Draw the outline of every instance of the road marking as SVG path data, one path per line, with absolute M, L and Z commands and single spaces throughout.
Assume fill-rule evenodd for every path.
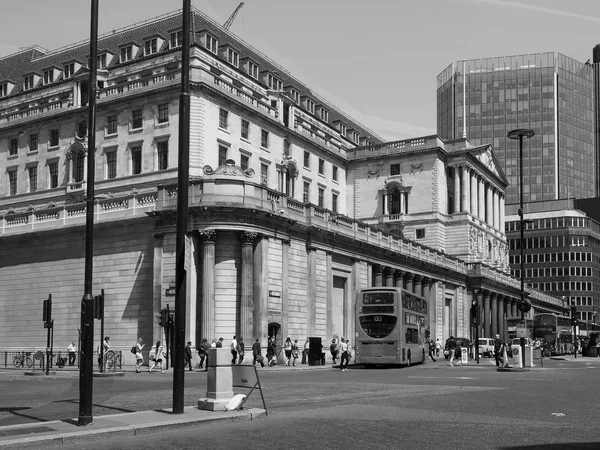
M 561 417 L 566 415 L 563 413 L 551 413 L 551 415 Z
M 526 378 L 516 378 L 517 380 L 534 381 L 556 381 L 554 380 L 544 379 Z
M 422 379 L 453 379 L 472 380 L 478 379 L 480 378 L 470 377 L 437 377 L 433 376 L 429 377 L 422 377 L 410 376 L 407 378 Z

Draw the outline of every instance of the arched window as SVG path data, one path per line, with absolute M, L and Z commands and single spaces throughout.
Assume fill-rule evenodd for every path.
M 399 188 L 393 188 L 389 194 L 390 198 L 389 199 L 389 214 L 401 214 L 401 209 L 402 193 Z
M 85 166 L 85 155 L 83 151 L 78 151 L 75 157 L 74 174 L 73 174 L 75 182 L 81 182 L 84 180 Z

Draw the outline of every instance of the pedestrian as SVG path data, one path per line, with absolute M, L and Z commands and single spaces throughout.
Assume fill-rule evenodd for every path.
M 341 337 L 340 350 L 341 354 L 340 359 L 340 371 L 348 371 L 347 367 L 349 362 L 349 345 L 345 337 Z M 344 364 L 345 361 L 345 366 Z
M 242 364 L 244 358 L 245 350 L 245 344 L 242 337 L 240 336 L 237 343 L 237 348 L 238 364 Z
M 503 357 L 502 352 L 503 344 L 498 333 L 495 335 L 494 346 L 494 355 L 497 368 L 503 366 Z
M 439 358 L 441 353 L 442 353 L 442 344 L 439 338 L 436 341 L 435 345 L 436 347 L 436 358 Z
M 74 342 L 71 342 L 67 349 L 68 350 L 69 358 L 68 362 L 69 366 L 73 366 L 76 360 L 76 348 Z
M 205 348 L 205 344 L 208 340 L 205 338 L 203 338 L 198 346 L 197 345 L 197 350 L 200 361 L 198 365 L 199 368 L 203 368 L 204 360 L 206 359 L 207 355 Z
M 298 341 L 299 340 L 295 339 L 293 344 L 292 345 L 292 355 L 293 361 L 292 365 L 295 366 L 296 364 L 295 365 L 296 358 L 297 360 L 299 356 Z
M 208 371 L 209 363 L 209 351 L 213 346 L 214 343 L 216 348 L 216 344 L 214 338 L 212 343 L 209 343 L 207 339 L 204 339 L 204 352 L 206 356 L 206 357 L 205 371 Z
M 140 373 L 141 372 L 141 368 L 143 361 L 142 351 L 145 345 L 143 343 L 143 339 L 139 338 L 137 343 L 134 347 L 136 351 L 135 350 L 136 364 L 136 373 Z
M 256 365 L 256 362 L 259 362 L 261 365 L 261 367 L 264 367 L 264 359 L 262 355 L 262 352 L 261 345 L 258 338 L 256 338 L 255 342 L 252 347 L 253 353 L 253 365 Z
M 217 343 L 216 339 L 213 338 L 210 346 L 212 348 L 217 348 L 217 344 L 216 341 Z
M 330 347 L 330 354 L 331 352 L 332 360 L 333 364 L 335 364 L 339 353 L 339 347 L 335 338 L 333 338 Z
M 581 346 L 581 341 L 578 339 L 580 338 L 576 338 L 573 344 L 574 353 L 574 357 L 577 358 L 577 353 L 578 353 Z
M 271 368 L 274 364 L 275 360 L 275 352 L 272 338 L 270 336 L 269 338 L 266 351 L 267 365 Z
M 218 341 L 216 343 L 216 347 L 218 348 L 222 348 L 223 346 L 223 339 L 221 336 Z
M 433 360 L 431 361 L 435 362 L 437 361 L 434 355 L 435 355 L 436 349 L 436 342 L 432 339 L 431 338 L 428 342 L 429 352 L 429 357 Z
M 230 345 L 230 349 L 232 356 L 232 365 L 234 365 L 236 364 L 237 356 L 237 350 L 238 344 L 236 338 L 235 334 Z
M 161 373 L 165 373 L 163 369 L 163 361 L 164 355 L 163 348 L 160 341 L 157 341 L 156 344 L 153 359 L 154 362 L 147 372 L 152 373 L 152 371 L 157 365 L 160 366 Z
M 302 354 L 302 359 L 301 364 L 306 364 L 308 359 L 309 347 L 310 343 L 309 338 L 307 338 L 304 344 L 304 346 Z
M 455 341 L 453 336 L 451 336 L 447 339 L 446 344 L 446 349 L 448 350 L 449 354 L 449 364 L 450 366 L 454 366 L 453 362 L 454 362 L 455 353 L 456 349 L 456 341 Z
M 284 348 L 286 359 L 286 365 L 290 367 L 290 362 L 292 354 L 292 342 L 290 337 L 288 336 L 284 344 Z
M 192 364 L 192 353 L 191 348 L 192 342 L 188 341 L 186 346 L 185 349 L 184 367 L 184 369 L 186 365 L 188 365 L 189 371 L 193 371 Z
M 102 359 L 104 354 L 104 359 L 106 359 L 106 354 L 107 352 L 110 348 L 110 337 L 106 336 L 102 345 L 103 349 L 102 355 L 100 354 L 98 356 L 99 369 L 102 373 L 103 369 L 103 361 Z

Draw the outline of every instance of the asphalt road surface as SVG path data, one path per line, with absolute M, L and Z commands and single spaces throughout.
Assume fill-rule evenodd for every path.
M 68 449 L 200 448 L 215 449 L 387 449 L 600 448 L 599 399 L 600 359 L 579 358 L 575 361 L 545 360 L 543 371 L 499 373 L 486 358 L 480 366 L 450 367 L 442 361 L 407 368 L 377 369 L 351 368 L 347 373 L 334 369 L 267 371 L 259 371 L 269 413 L 266 418 L 244 423 L 223 423 L 190 430 L 168 432 L 59 448 Z M 78 405 L 78 381 L 77 377 L 46 379 L 2 374 L 0 382 L 5 388 L 0 410 L 0 425 L 77 417 Z M 129 374 L 125 378 L 94 379 L 94 415 L 170 407 L 172 375 Z M 186 374 L 186 405 L 193 405 L 205 392 L 206 374 L 195 372 Z M 262 408 L 258 393 L 254 393 L 246 404 Z

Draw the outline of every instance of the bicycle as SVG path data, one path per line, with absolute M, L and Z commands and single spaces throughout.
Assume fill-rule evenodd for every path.
M 14 366 L 17 368 L 25 367 L 30 368 L 33 366 L 33 361 L 31 357 L 31 352 L 23 352 L 14 356 L 13 361 Z
M 110 350 L 106 353 L 105 357 L 106 365 L 107 370 L 112 369 L 114 368 L 112 367 L 117 367 L 121 368 L 124 364 L 124 358 L 121 352 L 118 353 L 112 350 Z
M 62 368 L 66 365 L 67 359 L 67 358 L 62 357 L 62 355 L 60 351 L 56 357 L 55 364 L 59 367 L 57 368 Z

